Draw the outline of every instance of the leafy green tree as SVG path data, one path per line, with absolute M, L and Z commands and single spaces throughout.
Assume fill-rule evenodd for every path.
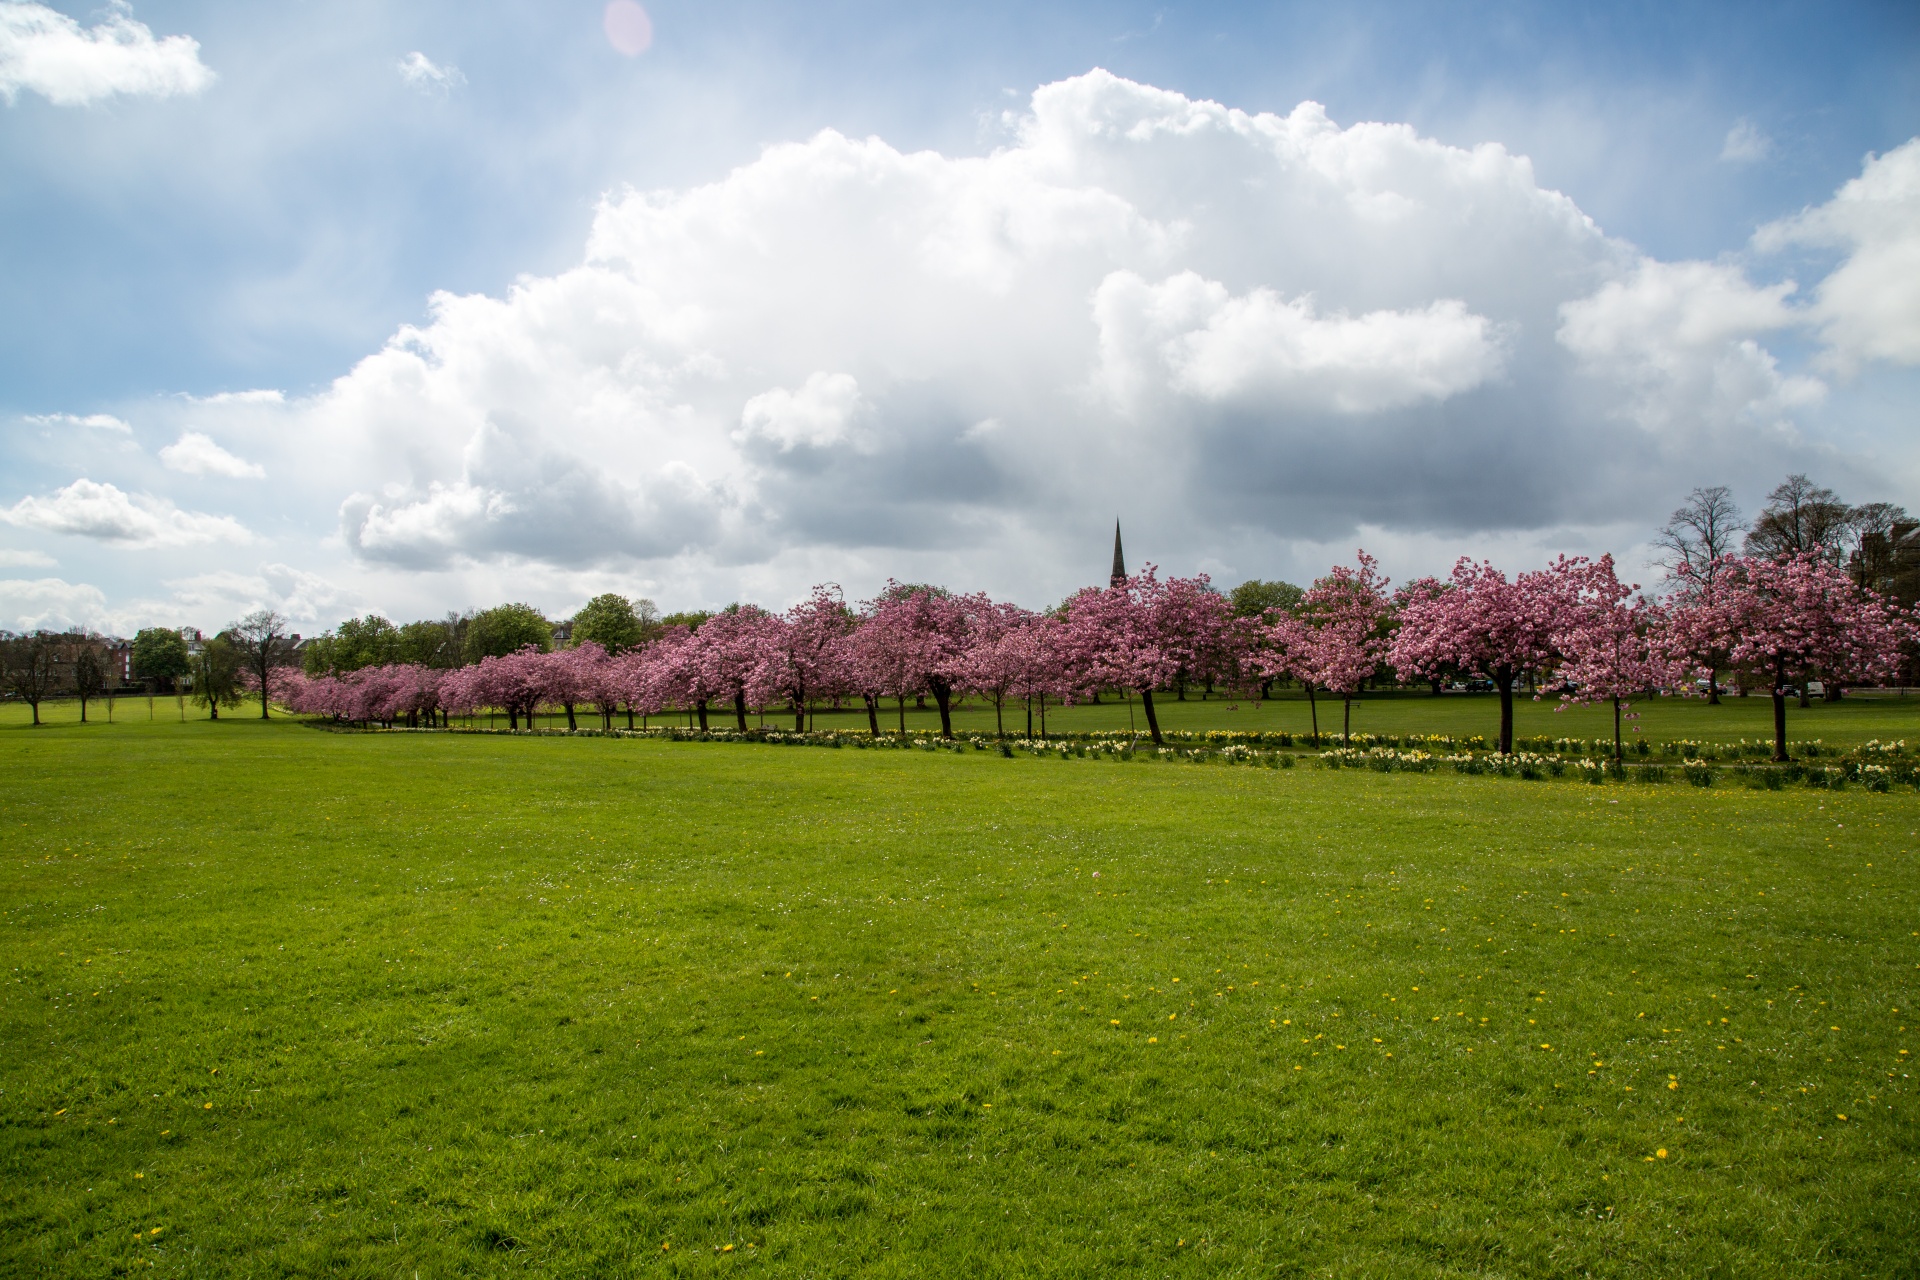
M 1256 579 L 1242 583 L 1231 591 L 1230 598 L 1235 616 L 1257 618 L 1273 608 L 1290 613 L 1297 609 L 1304 595 L 1301 587 L 1282 581 L 1264 581 Z
M 598 644 L 610 654 L 619 654 L 635 648 L 658 632 L 659 618 L 656 606 L 648 599 L 630 600 L 616 593 L 605 593 L 590 600 L 573 618 L 571 642 L 576 645 L 590 641 Z
M 134 677 L 153 682 L 155 687 L 171 690 L 176 680 L 190 673 L 191 661 L 187 644 L 178 631 L 166 628 L 146 628 L 137 632 L 133 645 L 132 660 Z
M 478 612 L 469 621 L 461 655 L 467 663 L 475 663 L 486 657 L 504 657 L 531 645 L 541 652 L 551 651 L 553 641 L 551 625 L 538 610 L 524 603 L 511 603 Z
M 401 660 L 402 639 L 400 630 L 390 621 L 376 614 L 370 614 L 362 618 L 350 619 L 306 647 L 301 663 L 309 675 L 339 674 L 373 666 L 387 665 Z
M 397 660 L 436 669 L 450 669 L 460 665 L 463 641 L 468 620 L 457 614 L 450 614 L 443 620 L 423 620 L 407 623 L 399 628 Z
M 687 627 L 690 631 L 695 630 L 715 615 L 710 611 L 697 610 L 678 612 L 664 616 L 659 621 L 659 625 L 662 630 L 674 627 Z
M 190 675 L 194 703 L 209 708 L 211 719 L 217 720 L 220 706 L 236 707 L 240 702 L 240 674 L 243 664 L 241 653 L 224 634 L 204 640 L 199 652 L 192 655 Z

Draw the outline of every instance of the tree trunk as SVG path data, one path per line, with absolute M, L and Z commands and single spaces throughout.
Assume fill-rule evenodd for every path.
M 1039 699 L 1040 713 L 1040 736 L 1042 740 L 1047 739 L 1046 716 L 1046 694 L 1042 692 Z
M 37 727 L 41 724 L 39 712 L 40 699 L 36 698 L 29 699 L 32 712 L 32 724 Z
M 877 738 L 880 734 L 877 719 L 877 695 L 865 692 L 862 696 L 868 714 L 871 736 Z
M 1774 761 L 1779 762 L 1788 761 L 1786 730 L 1786 690 L 1784 664 L 1777 664 L 1773 692 L 1773 700 L 1775 743 Z
M 210 720 L 218 720 L 218 708 L 217 699 L 210 695 L 209 698 Z M 37 716 L 37 702 L 36 705 L 36 723 L 38 723 Z
M 1717 667 L 1709 667 L 1708 672 L 1708 705 L 1715 706 L 1721 705 L 1717 677 Z
M 1507 755 L 1512 754 L 1513 724 L 1513 689 L 1516 674 L 1511 667 L 1495 668 L 1493 674 L 1500 697 L 1500 724 L 1498 749 L 1500 754 Z
M 1154 706 L 1150 689 L 1143 687 L 1139 690 L 1141 692 L 1143 711 L 1148 723 L 1151 737 L 1156 746 L 1161 745 L 1163 741 Z
M 1313 745 L 1317 748 L 1320 744 L 1317 723 L 1317 704 L 1313 684 L 1309 681 L 1302 681 L 1309 698 Z
M 1352 694 L 1346 694 L 1343 699 L 1343 747 L 1350 746 L 1350 725 Z
M 1621 717 L 1621 703 L 1619 697 L 1614 697 L 1613 701 L 1615 740 L 1615 756 L 1616 764 L 1623 763 L 1623 751 Z
M 943 679 L 929 683 L 935 697 L 940 719 L 942 737 L 949 740 L 953 737 L 950 712 L 951 696 L 951 688 Z
M 904 716 L 905 703 L 905 699 L 904 695 L 896 695 L 897 703 L 899 730 L 900 734 L 904 736 L 906 732 L 906 728 Z
M 569 731 L 577 731 L 577 723 L 574 705 L 571 701 L 563 702 Z
M 699 728 L 702 733 L 709 731 L 708 714 L 708 702 L 705 698 L 697 700 L 696 706 Z
M 87 724 L 87 707 L 88 697 L 83 693 L 79 695 L 80 711 L 80 723 Z
M 996 720 L 996 737 L 1004 738 L 1003 706 L 1004 694 L 995 698 Z
M 795 726 L 796 732 L 804 732 L 806 728 L 806 711 L 803 699 L 796 698 L 791 705 L 795 715 Z
M 747 714 L 744 696 L 744 690 L 737 690 L 734 699 L 734 706 L 737 727 L 740 732 L 744 733 L 747 729 Z
M 1033 694 L 1028 694 L 1025 699 L 1026 707 L 1026 736 L 1030 741 L 1033 737 L 1034 722 L 1033 717 Z
M 1442 680 L 1436 676 L 1429 676 L 1430 690 L 1430 696 L 1439 697 L 1442 692 Z
M 634 711 L 631 703 L 625 704 L 625 711 L 627 723 L 627 729 L 631 732 L 634 728 Z

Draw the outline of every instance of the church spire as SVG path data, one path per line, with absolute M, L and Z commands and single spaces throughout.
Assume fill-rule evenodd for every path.
M 1120 522 L 1116 517 L 1114 548 L 1110 584 L 1116 587 L 1122 585 L 1127 577 L 1122 548 Z

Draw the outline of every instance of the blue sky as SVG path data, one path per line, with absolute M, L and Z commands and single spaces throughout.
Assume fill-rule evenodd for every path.
M 633 57 L 611 47 L 598 2 L 39 5 L 0 0 L 17 42 L 0 46 L 0 165 L 0 451 L 0 625 L 77 622 L 122 628 L 150 616 L 216 625 L 243 606 L 274 603 L 318 626 L 361 607 L 408 615 L 520 596 L 562 612 L 603 586 L 652 594 L 671 607 L 755 595 L 779 605 L 826 576 L 861 594 L 891 574 L 942 576 L 1040 604 L 1087 578 L 1104 513 L 1122 507 L 1169 570 L 1307 577 L 1363 539 L 1403 575 L 1475 550 L 1523 561 L 1560 549 L 1629 551 L 1693 483 L 1733 483 L 1749 508 L 1786 466 L 1811 468 L 1852 496 L 1916 503 L 1912 354 L 1858 335 L 1912 303 L 1920 281 L 1896 278 L 1867 300 L 1821 284 L 1850 261 L 1901 262 L 1902 174 L 1881 170 L 1883 232 L 1788 225 L 1920 133 L 1920 12 L 1910 5 L 924 5 L 651 4 L 652 47 Z M 1216 225 L 1231 192 L 1286 185 L 1293 171 L 1191 139 L 1187 156 L 1071 156 L 1039 189 L 995 175 L 973 191 L 1017 227 L 1091 184 L 1158 228 L 1070 265 L 1062 248 L 1106 215 L 1023 242 L 1019 283 L 975 277 L 976 288 L 1058 296 L 1059 350 L 1002 384 L 1004 314 L 986 308 L 896 350 L 859 325 L 814 332 L 849 292 L 898 332 L 920 324 L 912 294 L 889 292 L 901 266 L 836 238 L 844 220 L 869 219 L 868 244 L 915 215 L 843 193 L 768 266 L 780 307 L 731 309 L 726 263 L 783 228 L 764 148 L 836 134 L 942 160 L 939 176 L 888 158 L 874 190 L 923 180 L 949 195 L 975 181 L 963 160 L 1034 149 L 1037 91 L 1100 69 L 1137 88 L 1057 95 L 1061 121 L 1202 103 L 1283 120 L 1312 100 L 1335 129 L 1383 121 L 1460 159 L 1487 142 L 1528 161 L 1529 190 L 1563 195 L 1596 232 L 1500 257 L 1500 218 L 1448 239 L 1520 178 L 1448 178 L 1393 280 L 1374 279 L 1371 240 L 1259 219 L 1317 205 L 1300 191 Z M 198 42 L 185 81 L 59 101 L 72 69 L 25 69 L 18 32 L 53 13 L 83 34 L 105 23 Z M 508 301 L 515 281 L 559 282 L 575 307 L 590 248 L 632 234 L 655 259 L 620 266 L 623 356 L 597 352 L 600 336 L 524 309 L 455 323 L 428 304 L 434 293 Z M 510 392 L 473 382 L 432 394 L 448 421 L 427 429 L 380 369 L 336 385 L 409 325 L 422 327 L 435 369 L 479 358 L 494 324 L 525 331 L 492 367 L 520 369 Z M 1171 307 L 1201 327 L 1138 338 L 1172 399 L 1118 389 L 1118 333 Z M 1717 318 L 1691 372 L 1630 335 L 1673 309 Z M 1225 365 L 1235 326 L 1346 362 L 1261 371 Z M 674 240 L 645 214 L 649 202 L 743 219 L 734 247 Z M 1381 464 L 1376 490 L 1328 443 L 1346 439 L 1394 458 L 1438 434 L 1459 448 L 1404 473 Z M 1593 494 L 1565 481 L 1608 430 L 1623 437 Z M 785 177 L 811 193 L 845 158 L 816 147 Z M 1028 455 L 992 439 L 1046 434 L 1022 419 L 1080 421 Z M 1381 168 L 1362 180 L 1375 213 L 1413 174 Z M 1340 164 L 1409 165 L 1353 135 Z M 817 496 L 831 488 L 880 496 L 859 519 Z M 1184 475 L 1155 494 L 1115 492 L 1140 473 Z M 1567 272 L 1561 293 L 1522 296 L 1517 279 Z M 660 254 L 710 263 L 700 278 L 661 275 Z M 695 341 L 665 323 L 668 315 L 721 317 Z M 1698 397 L 1752 377 L 1737 404 Z M 1439 362 L 1408 382 L 1414 349 Z M 1479 275 L 1449 266 L 1485 250 Z M 547 476 L 537 494 L 502 477 Z

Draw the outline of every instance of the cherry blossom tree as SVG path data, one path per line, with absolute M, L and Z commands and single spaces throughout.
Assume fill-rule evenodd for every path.
M 1350 741 L 1351 702 L 1363 682 L 1378 670 L 1390 647 L 1386 632 L 1394 608 L 1387 592 L 1388 580 L 1378 574 L 1376 559 L 1363 550 L 1357 552 L 1358 568 L 1339 566 L 1315 582 L 1302 598 L 1294 616 L 1284 620 L 1285 633 L 1276 642 L 1289 657 L 1289 669 L 1304 682 L 1340 695 L 1343 700 L 1343 744 Z M 1317 713 L 1314 726 L 1317 739 Z
M 1787 761 L 1786 698 L 1793 684 L 1816 678 L 1831 682 L 1885 680 L 1897 670 L 1900 646 L 1915 634 L 1914 621 L 1873 592 L 1857 587 L 1845 572 L 1817 551 L 1776 558 L 1726 557 L 1719 564 L 1712 593 L 1682 598 L 1667 629 L 1667 652 L 1704 670 L 1703 654 L 1724 653 L 1729 667 L 1771 687 L 1774 716 L 1774 760 Z
M 699 669 L 688 678 L 688 696 L 694 698 L 699 709 L 701 728 L 706 730 L 706 703 L 714 700 L 731 702 L 739 731 L 746 731 L 749 694 L 757 692 L 755 681 L 761 665 L 764 649 L 779 621 L 755 605 L 742 605 L 725 610 L 702 623 L 692 635 L 689 655 Z
M 1620 583 L 1611 554 L 1595 560 L 1561 558 L 1547 573 L 1557 579 L 1559 604 L 1550 642 L 1560 659 L 1556 672 L 1560 685 L 1561 708 L 1580 703 L 1610 703 L 1613 709 L 1615 761 L 1624 760 L 1622 721 L 1634 698 L 1676 683 L 1684 676 L 1684 666 L 1672 658 L 1665 648 L 1666 612 L 1658 603 L 1635 596 L 1639 585 Z
M 753 677 L 753 687 L 763 695 L 755 701 L 779 700 L 787 702 L 795 716 L 795 731 L 805 731 L 809 698 L 836 697 L 848 687 L 841 643 L 852 627 L 852 618 L 838 585 L 815 586 L 808 599 L 793 607 L 784 617 L 761 627 L 759 659 Z
M 961 688 L 984 697 L 993 704 L 996 714 L 996 732 L 1004 737 L 1003 703 L 1020 685 L 1033 659 L 1030 630 L 1036 622 L 1032 615 L 1012 604 L 994 603 L 975 617 L 966 648 L 954 664 L 955 679 Z
M 1521 574 L 1514 581 L 1488 563 L 1476 564 L 1464 556 L 1455 566 L 1445 589 L 1408 602 L 1400 616 L 1400 625 L 1386 657 L 1403 679 L 1426 678 L 1451 666 L 1492 680 L 1500 696 L 1499 751 L 1512 753 L 1514 683 L 1528 671 L 1540 668 L 1552 655 L 1553 612 L 1558 601 L 1553 580 L 1541 573 Z
M 902 699 L 902 726 L 904 731 L 904 696 L 924 692 L 933 695 L 939 712 L 942 736 L 952 738 L 951 705 L 973 618 L 989 612 L 992 603 L 983 595 L 955 596 L 937 588 L 904 585 L 890 579 L 887 589 L 865 607 L 866 620 L 861 626 L 871 665 L 857 678 L 859 683 L 871 685 L 877 676 L 894 686 L 886 691 Z
M 1153 701 L 1152 692 L 1169 684 L 1184 664 L 1197 661 L 1193 643 L 1196 633 L 1186 612 L 1192 596 L 1158 580 L 1156 567 L 1149 563 L 1141 573 L 1122 579 L 1105 589 L 1087 588 L 1070 599 L 1066 608 L 1064 665 L 1072 677 L 1071 686 L 1083 692 L 1105 687 L 1138 691 L 1151 736 L 1156 745 L 1163 741 Z

